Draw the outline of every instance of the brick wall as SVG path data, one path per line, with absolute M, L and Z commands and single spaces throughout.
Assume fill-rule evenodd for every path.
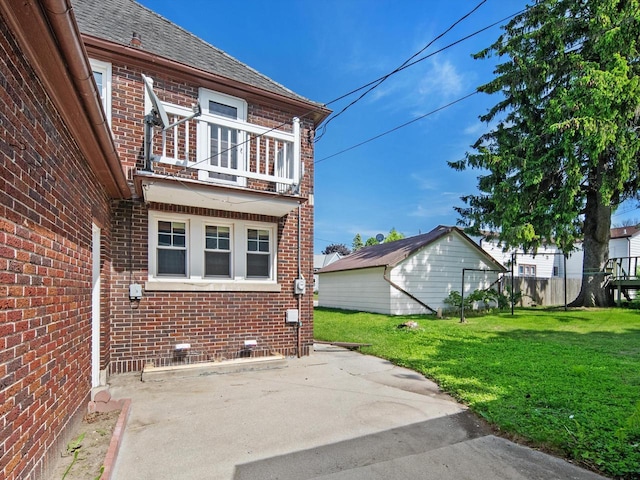
M 112 248 L 113 255 L 111 301 L 110 373 L 140 371 L 149 360 L 156 364 L 172 360 L 174 346 L 178 343 L 191 343 L 188 361 L 201 361 L 231 358 L 240 354 L 246 339 L 258 339 L 259 355 L 274 352 L 294 356 L 297 352 L 296 327 L 285 323 L 286 309 L 298 308 L 298 299 L 293 293 L 293 284 L 298 275 L 298 210 L 293 211 L 281 219 L 229 212 L 164 205 L 144 205 L 142 198 L 119 203 L 114 209 Z M 230 219 L 268 222 L 278 225 L 278 282 L 282 287 L 281 292 L 203 292 L 147 291 L 140 302 L 129 300 L 128 285 L 133 282 L 143 285 L 148 278 L 148 238 L 147 221 L 149 208 L 161 211 Z M 142 168 L 141 155 L 143 143 L 142 117 L 144 105 L 144 90 L 139 70 L 120 65 L 113 65 L 112 129 L 125 168 Z M 161 100 L 185 106 L 197 102 L 198 87 L 171 80 L 170 74 L 143 72 L 154 77 L 154 88 Z M 307 202 L 301 209 L 301 272 L 309 283 L 313 278 L 313 206 Z M 288 123 L 281 128 L 291 132 L 293 113 L 254 102 L 248 102 L 248 122 L 270 127 Z M 305 175 L 301 190 L 303 198 L 313 193 L 313 144 L 307 141 L 307 131 L 314 126 L 308 119 L 301 120 L 302 138 L 302 155 L 305 165 Z M 300 306 L 302 354 L 308 354 L 313 340 L 313 307 L 312 288 L 302 297 Z M 156 173 L 172 171 L 157 163 L 153 168 Z M 181 171 L 180 176 L 198 177 L 195 172 Z M 257 182 L 252 188 L 263 188 Z
M 71 424 L 81 419 L 91 386 L 91 260 L 92 220 L 102 226 L 105 235 L 103 267 L 109 264 L 109 202 L 45 93 L 38 79 L 16 45 L 2 18 L 0 18 L 0 168 L 0 334 L 0 479 L 45 478 L 50 459 L 58 458 L 59 450 L 67 443 Z M 103 301 L 108 301 L 109 283 L 108 268 L 103 268 Z M 101 313 L 108 324 L 109 307 L 105 304 Z M 108 350 L 108 331 L 104 331 L 102 346 Z

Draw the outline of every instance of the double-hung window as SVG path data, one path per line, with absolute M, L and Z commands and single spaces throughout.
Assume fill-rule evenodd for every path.
M 179 276 L 183 277 L 187 276 L 187 234 L 185 222 L 169 221 L 158 221 L 157 228 L 157 276 Z
M 276 246 L 277 224 L 172 213 L 149 211 L 149 280 L 145 289 L 170 290 L 281 291 L 277 281 L 277 259 Z
M 269 278 L 270 274 L 271 255 L 270 236 L 270 230 L 262 229 L 249 228 L 247 231 L 247 277 L 252 278 Z
M 520 265 L 519 264 L 518 269 L 519 276 L 524 277 L 536 277 L 536 266 L 534 265 Z
M 205 261 L 205 268 L 204 275 L 207 277 L 212 277 L 231 278 L 232 274 L 230 226 L 205 225 L 205 249 L 204 253 Z

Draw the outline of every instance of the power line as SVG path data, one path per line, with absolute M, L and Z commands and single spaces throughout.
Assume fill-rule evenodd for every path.
M 448 32 L 455 26 L 478 9 L 487 0 L 483 0 L 472 10 L 453 24 L 446 30 L 421 50 L 404 62 L 402 66 L 387 74 L 362 86 L 321 105 L 323 108 L 368 87 L 372 87 L 360 97 L 362 97 L 389 77 L 475 36 L 524 12 L 524 10 L 514 13 L 468 35 L 412 62 L 410 61 Z M 377 139 L 451 106 L 476 94 L 476 91 L 408 122 L 346 149 L 313 162 L 317 164 Z M 190 164 L 184 165 L 180 171 L 163 175 L 167 179 L 174 178 L 187 189 L 191 189 L 188 185 L 182 182 L 178 174 L 241 146 L 247 144 L 250 140 L 248 139 L 240 143 Z M 292 122 L 286 121 L 269 129 L 254 138 L 260 138 Z M 302 119 L 318 111 L 318 107 L 308 111 L 298 118 Z M 263 200 L 255 200 L 259 202 Z
M 356 148 L 395 131 L 405 127 L 422 119 L 454 105 L 479 93 L 477 90 L 453 101 L 403 124 L 389 130 L 366 140 L 328 156 L 314 162 L 314 165 Z
M 483 0 L 470 11 L 457 20 L 444 31 L 438 35 L 421 49 L 406 60 L 398 67 L 378 80 L 356 99 L 351 102 L 339 112 L 327 119 L 323 126 L 323 131 L 321 135 L 315 139 L 317 142 L 324 134 L 329 123 L 337 118 L 354 105 L 365 97 L 369 93 L 378 87 L 387 79 L 391 76 L 396 73 L 412 60 L 453 29 L 457 25 L 467 18 L 480 8 L 488 0 Z
M 387 75 L 380 77 L 339 97 L 324 104 L 325 107 L 354 94 L 368 87 L 376 86 L 390 76 L 400 72 L 438 54 L 481 33 L 491 28 L 524 12 L 526 8 L 501 19 L 489 25 L 455 41 L 443 47 L 412 62 L 403 64 L 403 65 Z M 323 126 L 323 133 L 315 140 L 317 141 L 323 136 L 326 125 Z
M 321 105 L 326 108 L 329 105 L 347 97 L 357 92 L 373 85 L 374 87 L 391 76 L 433 56 L 497 25 L 525 11 L 526 10 L 522 10 L 506 17 L 468 35 L 410 63 L 408 62 L 427 48 L 431 44 L 449 31 L 458 23 L 470 15 L 482 5 L 486 0 L 481 3 L 437 37 L 420 51 L 415 54 L 411 57 L 400 67 L 386 75 L 353 90 Z M 180 171 L 185 171 L 239 147 L 249 143 L 249 139 L 214 154 L 190 164 L 184 165 Z M 256 139 L 264 136 L 271 132 L 275 131 L 286 125 L 291 124 L 288 120 L 267 130 L 261 134 L 255 136 Z M 302 115 L 298 118 L 303 119 L 319 110 L 315 107 Z M 168 174 L 169 179 L 177 174 Z

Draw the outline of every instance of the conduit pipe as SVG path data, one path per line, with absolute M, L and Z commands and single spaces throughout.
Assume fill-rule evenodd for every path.
M 301 349 L 301 338 L 302 316 L 302 298 L 303 294 L 301 293 L 297 295 L 298 319 L 299 320 L 296 327 L 297 331 L 296 334 L 297 348 L 296 346 L 297 354 L 297 358 L 300 358 L 302 354 Z M 297 261 L 298 267 L 298 279 L 302 279 L 301 254 L 302 237 L 301 228 L 301 224 L 302 220 L 301 216 L 302 210 L 302 205 L 298 205 L 298 253 L 297 251 L 298 257 Z

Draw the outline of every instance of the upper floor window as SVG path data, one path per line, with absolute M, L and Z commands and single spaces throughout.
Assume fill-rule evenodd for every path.
M 111 92 L 112 72 L 112 68 L 110 63 L 105 62 L 93 59 L 90 59 L 90 63 L 95 81 L 102 100 L 103 108 L 110 126 L 111 124 Z
M 247 117 L 247 105 L 244 100 L 202 88 L 199 92 L 199 98 L 202 109 L 203 115 L 207 117 L 207 123 L 202 123 L 208 130 L 204 136 L 207 143 L 204 150 L 208 163 L 212 166 L 233 170 L 246 170 L 246 161 L 245 132 L 237 128 L 234 122 L 239 121 L 245 122 Z M 244 186 L 246 178 L 229 173 L 224 173 L 201 171 L 199 178 L 203 179 Z
M 518 268 L 518 272 L 519 276 L 524 277 L 536 277 L 536 266 L 534 265 L 519 265 Z
M 149 280 L 195 283 L 201 282 L 217 282 L 276 281 L 276 256 L 274 239 L 277 231 L 276 224 L 221 219 L 191 215 L 163 213 L 151 211 L 149 215 Z

